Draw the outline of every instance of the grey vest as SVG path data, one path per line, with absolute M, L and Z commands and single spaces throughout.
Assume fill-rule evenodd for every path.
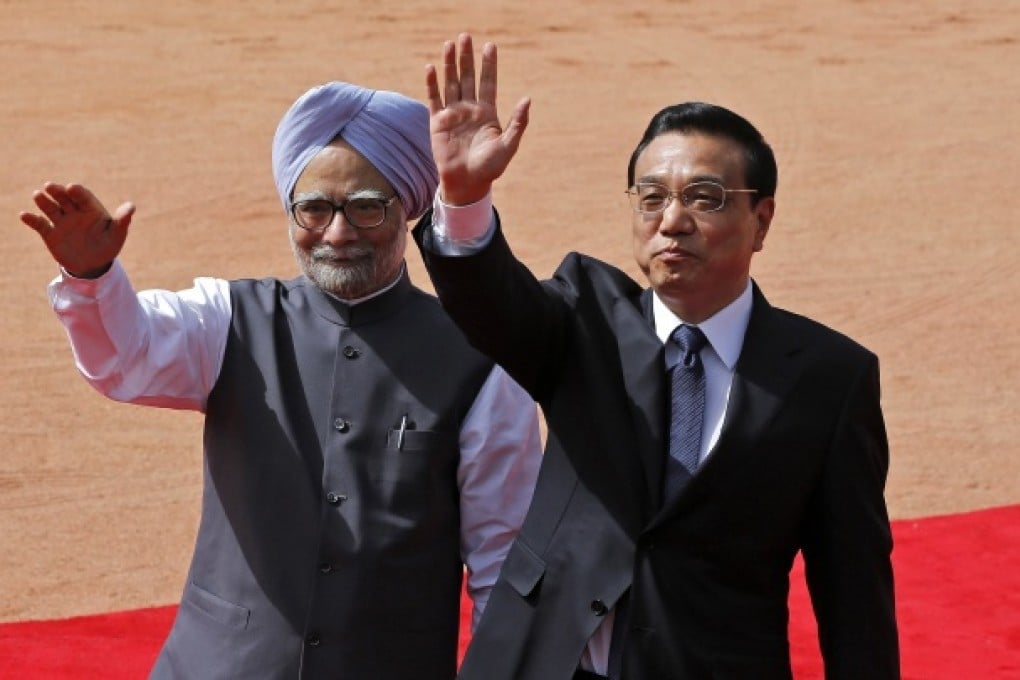
M 413 287 L 406 275 L 390 292 L 352 308 L 322 293 L 306 279 L 231 282 L 233 317 L 222 369 L 208 402 L 205 424 L 205 472 L 202 514 L 194 556 L 175 623 L 152 673 L 153 678 L 208 679 L 347 678 L 361 680 L 450 679 L 455 674 L 462 567 L 459 550 L 458 441 L 460 427 L 492 365 L 469 346 L 434 298 Z

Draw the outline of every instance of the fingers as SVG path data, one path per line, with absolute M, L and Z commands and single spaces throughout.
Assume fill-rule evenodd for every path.
M 430 112 L 433 116 L 442 110 L 444 107 L 443 101 L 439 90 L 438 77 L 435 67 L 429 63 L 426 67 L 426 95 Z
M 41 235 L 53 227 L 50 221 L 43 217 L 34 213 L 22 212 L 19 215 L 19 219 L 26 225 Z
M 476 98 L 474 56 L 472 39 L 470 34 L 462 33 L 458 38 L 460 57 L 459 61 L 460 75 L 459 87 L 462 100 L 474 101 Z
M 66 195 L 66 191 L 63 186 L 52 183 L 46 183 L 42 189 L 33 192 L 32 199 L 35 204 L 50 222 L 55 222 L 63 218 L 65 212 L 64 207 L 70 208 L 72 205 Z
M 47 181 L 41 189 L 33 192 L 32 199 L 42 215 L 25 212 L 19 214 L 19 218 L 28 226 L 43 234 L 62 225 L 81 224 L 90 224 L 109 217 L 103 205 L 90 190 L 79 184 L 63 185 Z M 131 205 L 127 215 L 129 221 L 134 209 Z M 122 210 L 131 204 L 123 204 Z
M 42 188 L 32 194 L 33 201 L 40 210 L 51 222 L 55 223 L 90 212 L 101 213 L 105 212 L 103 206 L 93 194 L 86 187 L 76 184 L 64 185 L 48 182 Z
M 439 77 L 435 66 L 431 64 L 426 65 L 426 94 L 431 114 L 462 101 L 473 102 L 477 99 L 475 62 L 472 37 L 467 33 L 461 33 L 455 41 L 444 41 L 442 55 L 443 83 L 440 91 Z M 486 43 L 483 50 L 482 79 L 489 81 L 479 83 L 480 88 L 489 93 L 489 102 L 495 102 L 495 46 Z M 486 65 L 486 54 L 491 54 L 490 63 Z
M 65 215 L 58 198 L 63 193 L 63 187 L 47 181 L 41 190 L 36 190 L 32 195 L 32 200 L 43 214 L 24 212 L 19 213 L 19 219 L 25 224 L 41 235 L 45 235 L 49 230 L 53 229 L 53 224 Z
M 461 91 L 456 58 L 456 45 L 451 41 L 445 41 L 443 48 L 444 92 L 445 106 L 451 106 L 461 100 Z
M 482 53 L 482 60 L 479 84 L 479 100 L 494 107 L 496 103 L 497 85 L 497 49 L 495 44 L 487 43 L 483 46 Z
M 92 210 L 97 209 L 102 211 L 102 205 L 91 191 L 82 185 L 78 184 L 71 184 L 66 187 L 65 194 L 68 202 L 70 206 L 79 211 Z
M 443 109 L 449 99 L 449 85 L 451 77 L 456 78 L 456 68 L 454 60 L 455 47 L 451 41 L 445 41 L 443 47 L 443 60 L 444 78 L 447 86 L 446 101 L 444 101 L 444 93 L 440 91 L 439 78 L 436 67 L 432 64 L 426 64 L 425 70 L 426 78 L 426 95 L 430 111 L 434 115 Z

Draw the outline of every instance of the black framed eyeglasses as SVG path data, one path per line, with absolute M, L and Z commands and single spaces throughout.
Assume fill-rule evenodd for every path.
M 695 212 L 710 213 L 722 210 L 726 204 L 726 198 L 729 193 L 758 193 L 757 189 L 728 189 L 714 181 L 697 181 L 687 185 L 678 191 L 672 191 L 661 184 L 649 182 L 638 183 L 626 190 L 633 210 L 643 215 L 658 215 L 664 212 L 675 197 L 679 197 L 685 207 Z
M 335 220 L 337 212 L 341 212 L 348 223 L 359 229 L 370 229 L 378 227 L 385 221 L 388 209 L 396 198 L 395 194 L 387 199 L 375 197 L 357 197 L 338 203 L 325 199 L 312 199 L 293 202 L 290 207 L 291 215 L 298 226 L 308 231 L 318 233 L 325 231 Z

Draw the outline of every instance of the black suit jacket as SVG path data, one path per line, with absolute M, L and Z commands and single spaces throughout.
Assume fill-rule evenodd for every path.
M 622 677 L 628 680 L 724 678 L 791 678 L 787 630 L 789 574 L 796 552 L 802 550 L 828 679 L 899 678 L 889 523 L 883 493 L 889 453 L 879 400 L 878 358 L 852 340 L 811 320 L 771 307 L 755 284 L 752 314 L 734 377 L 722 432 L 716 446 L 680 495 L 664 507 L 659 494 L 667 444 L 667 392 L 663 348 L 650 323 L 650 294 L 618 269 L 586 256 L 569 254 L 550 281 L 540 282 L 513 257 L 500 231 L 480 254 L 467 257 L 440 257 L 430 250 L 428 214 L 414 231 L 441 302 L 474 345 L 497 361 L 541 404 L 548 426 L 546 453 L 529 514 L 509 554 L 459 674 L 465 680 L 568 680 L 601 618 L 629 591 L 628 617 L 615 623 L 623 633 Z

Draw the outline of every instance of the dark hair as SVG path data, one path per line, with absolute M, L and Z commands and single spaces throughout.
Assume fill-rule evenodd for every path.
M 759 131 L 746 119 L 721 106 L 699 102 L 688 102 L 667 107 L 654 115 L 630 158 L 627 177 L 628 187 L 633 185 L 637 159 L 649 144 L 657 137 L 666 133 L 701 133 L 729 138 L 743 147 L 745 154 L 745 181 L 748 188 L 757 190 L 752 205 L 763 197 L 774 197 L 777 180 L 777 168 L 773 151 Z

